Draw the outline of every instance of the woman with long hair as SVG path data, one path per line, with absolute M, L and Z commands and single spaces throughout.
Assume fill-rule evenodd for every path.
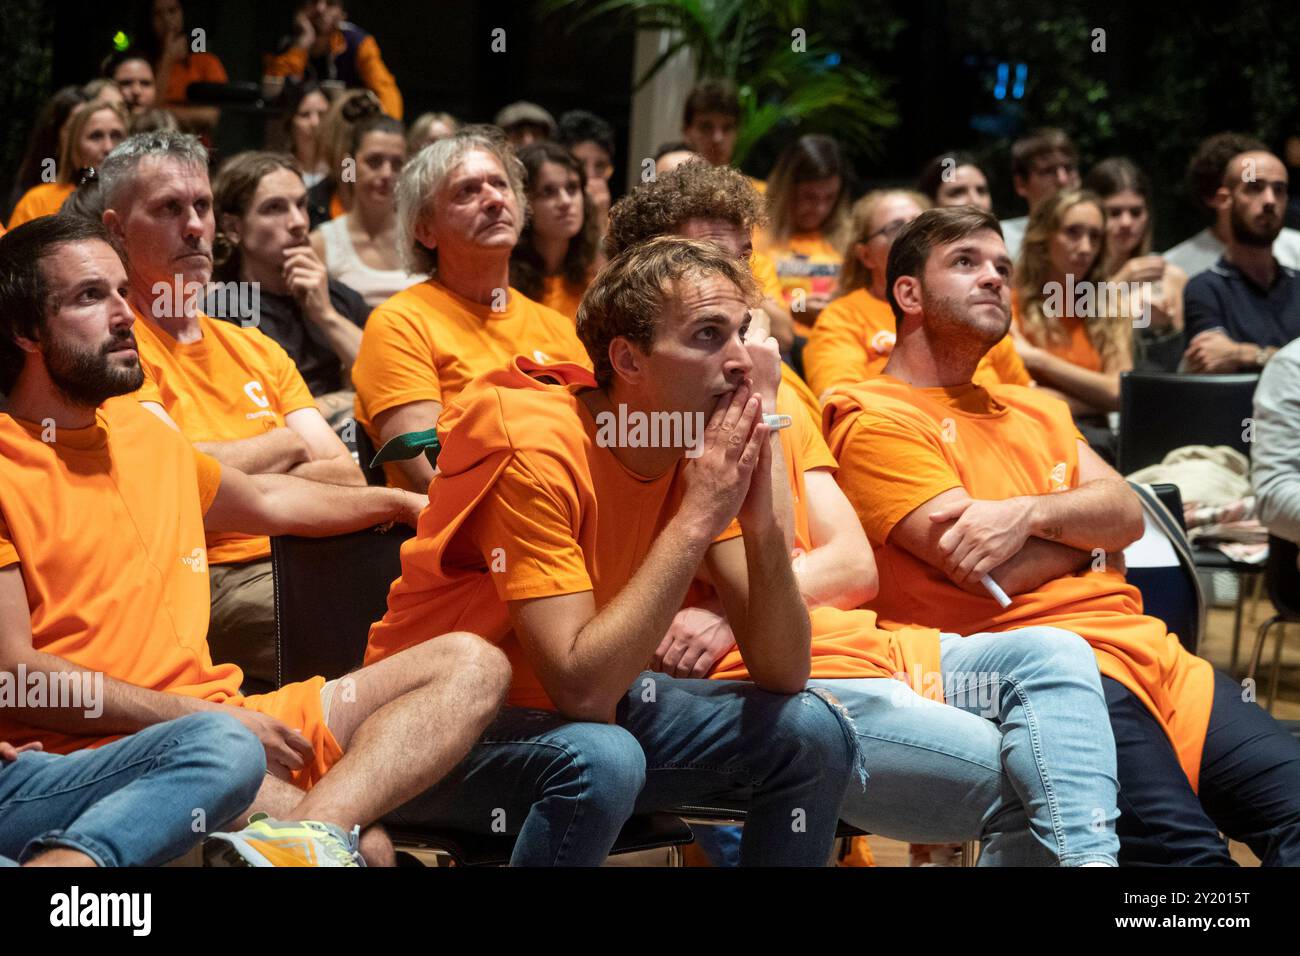
M 83 104 L 72 111 L 61 140 L 55 168 L 55 181 L 39 183 L 28 190 L 18 202 L 9 221 L 10 229 L 37 217 L 57 213 L 65 200 L 74 192 L 87 169 L 99 167 L 104 159 L 126 136 L 127 122 L 122 109 L 114 103 L 97 101 Z
M 971 153 L 958 150 L 943 153 L 930 160 L 922 170 L 917 181 L 917 190 L 927 196 L 935 207 L 941 208 L 964 205 L 972 205 L 985 211 L 993 211 L 987 176 Z
M 1125 312 L 1134 318 L 1134 367 L 1142 369 L 1176 372 L 1183 352 L 1183 295 L 1188 279 L 1184 271 L 1151 251 L 1154 229 L 1149 179 L 1136 164 L 1124 157 L 1113 157 L 1102 161 L 1092 168 L 1084 182 L 1085 188 L 1099 195 L 1106 213 L 1107 233 L 1107 252 L 1103 270 L 1108 280 L 1118 285 L 1122 294 L 1129 297 Z
M 372 308 L 398 292 L 422 280 L 422 276 L 407 273 L 402 267 L 397 241 L 397 223 L 394 191 L 398 175 L 406 159 L 405 131 L 401 122 L 381 113 L 358 123 L 353 130 L 350 151 L 342 160 L 355 170 L 351 209 L 345 214 L 323 223 L 311 233 L 311 245 L 332 276 L 357 291 Z
M 1013 330 L 1020 355 L 1034 380 L 1069 403 L 1077 425 L 1100 455 L 1113 455 L 1114 439 L 1106 422 L 1106 414 L 1119 408 L 1119 374 L 1132 368 L 1130 321 L 1124 304 L 1104 277 L 1107 252 L 1106 218 L 1101 199 L 1092 192 L 1067 189 L 1040 203 L 1029 218 L 1015 275 L 1013 298 Z
M 320 136 L 323 120 L 330 107 L 330 101 L 324 90 L 313 80 L 285 87 L 286 106 L 281 134 L 281 146 L 294 157 L 303 172 L 303 179 L 309 190 L 327 177 L 328 171 Z
M 8 220 L 18 201 L 33 187 L 43 182 L 47 159 L 60 154 L 68 120 L 73 110 L 90 99 L 83 88 L 68 85 L 55 92 L 42 106 L 36 116 L 13 186 L 3 209 L 4 218 Z
M 563 147 L 547 140 L 518 149 L 518 155 L 525 168 L 530 215 L 512 254 L 510 271 L 512 287 L 524 295 L 575 320 L 581 298 L 595 271 L 597 245 L 596 224 L 591 201 L 586 192 L 586 177 L 583 164 Z
M 785 305 L 792 311 L 796 332 L 805 336 L 835 292 L 843 259 L 843 249 L 848 229 L 848 201 L 851 172 L 841 146 L 831 137 L 819 134 L 802 136 L 782 152 L 768 180 L 765 194 L 770 225 L 757 236 L 756 248 L 775 262 Z

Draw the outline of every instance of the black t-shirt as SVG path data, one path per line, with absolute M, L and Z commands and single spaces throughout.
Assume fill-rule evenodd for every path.
M 261 290 L 256 327 L 279 344 L 293 360 L 313 397 L 338 390 L 343 387 L 340 361 L 330 346 L 324 332 L 306 318 L 298 302 L 290 295 L 271 294 Z M 335 310 L 359 327 L 363 329 L 371 309 L 356 291 L 343 283 L 329 279 L 330 300 Z M 225 318 L 235 324 L 254 324 L 234 318 Z
M 1280 347 L 1300 336 L 1300 280 L 1295 271 L 1279 264 L 1273 284 L 1267 289 L 1262 288 L 1223 256 L 1212 268 L 1193 277 L 1185 289 L 1185 343 L 1201 332 L 1218 328 L 1235 342 Z

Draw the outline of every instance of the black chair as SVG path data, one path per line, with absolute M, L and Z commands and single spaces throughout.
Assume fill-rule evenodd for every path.
M 385 530 L 372 529 L 328 538 L 272 537 L 271 542 L 276 626 L 277 686 L 321 675 L 335 679 L 358 667 L 363 660 L 370 624 L 385 614 L 389 585 L 400 573 L 400 546 L 415 533 L 404 525 Z M 463 866 L 500 865 L 509 861 L 515 837 L 504 834 L 480 834 L 440 828 L 385 827 L 398 847 L 438 849 Z M 611 854 L 667 848 L 672 862 L 680 864 L 680 847 L 694 839 L 689 826 L 674 814 L 658 813 L 631 817 L 615 843 Z
M 1128 372 L 1121 374 L 1120 438 L 1118 469 L 1124 476 L 1161 461 L 1170 451 L 1189 445 L 1226 445 L 1250 457 L 1250 423 L 1253 418 L 1253 398 L 1259 374 L 1187 375 L 1158 372 Z M 1230 559 L 1216 548 L 1192 548 L 1197 569 L 1208 572 L 1227 571 L 1238 577 L 1238 593 L 1235 607 L 1230 672 L 1237 666 L 1244 613 L 1247 578 L 1254 582 L 1262 567 Z
M 1250 659 L 1248 678 L 1254 679 L 1268 632 L 1274 626 L 1300 622 L 1300 570 L 1297 566 L 1297 556 L 1300 551 L 1295 543 L 1270 534 L 1268 556 L 1265 568 L 1265 586 L 1276 613 L 1259 627 Z M 1266 707 L 1271 711 L 1279 686 L 1282 646 L 1285 634 L 1284 630 L 1279 630 L 1275 648 Z

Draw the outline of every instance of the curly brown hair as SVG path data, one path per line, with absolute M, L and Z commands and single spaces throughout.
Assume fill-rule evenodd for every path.
M 655 237 L 674 234 L 685 223 L 693 219 L 720 219 L 747 230 L 763 225 L 766 219 L 763 201 L 746 176 L 732 167 L 711 165 L 701 160 L 690 160 L 675 169 L 639 186 L 614 204 L 610 211 L 608 232 L 605 241 L 606 253 L 612 258 L 625 250 Z

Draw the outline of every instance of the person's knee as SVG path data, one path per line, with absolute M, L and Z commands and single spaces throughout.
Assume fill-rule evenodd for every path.
M 212 712 L 190 714 L 179 719 L 179 728 L 186 737 L 190 754 L 201 753 L 201 763 L 219 773 L 221 780 L 228 786 L 230 803 L 242 806 L 250 804 L 256 796 L 265 776 L 266 768 L 265 750 L 258 738 L 237 719 L 227 714 Z
M 859 762 L 858 747 L 852 717 L 832 691 L 824 688 L 813 688 L 792 696 L 780 707 L 770 731 L 763 736 L 772 746 L 764 745 L 763 749 L 775 765 L 805 766 L 817 772 L 841 775 L 847 780 Z
M 556 771 L 571 780 L 587 794 L 629 810 L 644 786 L 646 778 L 646 758 L 641 745 L 631 733 L 619 726 L 589 723 L 574 723 L 555 739 L 562 752 Z
M 483 695 L 498 705 L 504 700 L 510 685 L 512 673 L 508 658 L 499 648 L 475 634 L 468 632 L 450 632 L 432 642 L 442 659 L 437 665 L 437 673 L 455 673 L 472 682 Z
M 1021 650 L 1022 669 L 1024 674 L 1046 673 L 1054 677 L 1076 676 L 1101 686 L 1096 655 L 1089 643 L 1074 632 L 1050 626 L 1039 626 L 1021 629 L 1008 636 Z

